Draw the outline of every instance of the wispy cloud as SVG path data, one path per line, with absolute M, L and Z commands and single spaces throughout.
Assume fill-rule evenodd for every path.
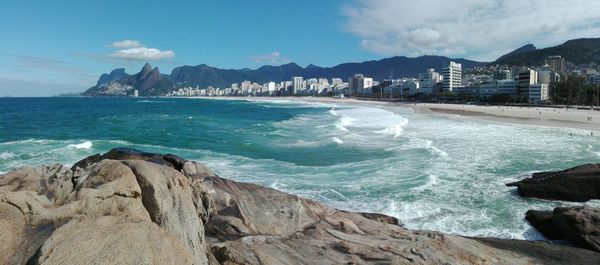
M 155 61 L 174 58 L 175 54 L 173 50 L 168 50 L 162 51 L 158 49 L 145 47 L 142 43 L 136 40 L 124 40 L 122 41 L 116 41 L 111 44 L 110 47 L 118 49 L 108 55 L 109 57 L 119 59 L 135 61 Z
M 596 37 L 600 31 L 600 2 L 595 0 L 566 0 L 549 2 L 541 0 L 524 1 L 520 0 L 456 0 L 452 1 L 442 0 L 417 1 L 399 0 L 355 0 L 350 4 L 344 5 L 341 10 L 344 17 L 344 30 L 360 38 L 360 45 L 365 49 L 378 54 L 387 55 L 404 55 L 415 56 L 429 54 L 437 54 L 458 57 L 466 56 L 482 60 L 493 60 L 505 53 L 527 43 L 533 43 L 540 47 L 554 45 L 569 39 L 583 37 Z
M 14 62 L 6 65 L 11 70 L 20 74 L 21 76 L 25 77 L 29 80 L 39 80 L 44 77 L 51 77 L 56 80 L 61 78 L 65 78 L 79 84 L 86 85 L 92 83 L 97 76 L 92 72 L 74 65 L 68 62 L 50 58 L 26 55 L 12 55 Z
M 291 60 L 282 56 L 279 52 L 275 51 L 271 53 L 266 55 L 258 55 L 250 56 L 250 58 L 253 62 L 258 63 L 283 64 L 292 62 L 291 61 Z
M 0 77 L 0 96 L 5 96 L 9 95 L 12 96 L 51 96 L 69 92 L 83 92 L 88 86 L 77 84 L 44 80 L 28 80 Z
M 91 72 L 81 68 L 74 66 L 67 62 L 50 58 L 41 57 L 25 55 L 13 55 L 13 58 L 15 58 L 15 63 L 13 66 L 17 69 L 19 69 L 27 71 L 31 71 L 32 69 L 52 72 L 56 72 L 70 74 L 90 74 Z

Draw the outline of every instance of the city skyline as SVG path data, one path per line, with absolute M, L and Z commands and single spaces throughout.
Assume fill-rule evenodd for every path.
M 331 66 L 347 62 L 359 62 L 397 56 L 415 57 L 423 55 L 438 55 L 482 61 L 490 61 L 527 43 L 532 43 L 541 48 L 559 44 L 569 39 L 583 37 L 594 37 L 593 33 L 600 29 L 600 19 L 593 15 L 600 9 L 600 4 L 592 1 L 575 5 L 570 0 L 549 5 L 544 2 L 518 3 L 518 1 L 460 1 L 455 5 L 463 7 L 449 12 L 449 7 L 441 1 L 430 1 L 422 4 L 403 1 L 373 0 L 355 0 L 350 2 L 334 1 L 308 1 L 301 5 L 267 1 L 249 5 L 239 1 L 211 3 L 181 2 L 174 4 L 159 1 L 131 2 L 104 1 L 100 3 L 21 1 L 5 1 L 0 4 L 0 31 L 5 38 L 0 47 L 0 94 L 9 94 L 14 89 L 25 95 L 51 95 L 63 92 L 84 90 L 94 84 L 100 74 L 122 66 L 130 73 L 136 72 L 142 62 L 149 61 L 160 68 L 162 73 L 169 73 L 175 66 L 205 64 L 226 69 L 257 68 L 263 65 L 279 65 L 291 62 L 304 66 L 310 65 Z M 494 22 L 496 35 L 489 36 L 486 25 Z M 528 22 L 515 28 L 511 26 L 523 22 Z M 412 13 L 427 14 L 418 17 Z

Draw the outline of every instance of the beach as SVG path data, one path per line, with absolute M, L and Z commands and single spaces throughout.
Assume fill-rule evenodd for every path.
M 277 98 L 248 98 L 252 100 L 282 100 L 306 102 L 347 104 L 354 105 L 368 105 L 405 107 L 414 109 L 416 113 L 447 115 L 458 115 L 469 118 L 474 118 L 498 122 L 566 128 L 574 128 L 595 131 L 600 135 L 600 111 L 560 108 L 538 107 L 496 106 L 489 106 L 462 104 L 413 103 L 366 100 L 351 98 L 311 97 L 281 97 Z M 234 99 L 249 99 L 247 98 L 231 97 Z

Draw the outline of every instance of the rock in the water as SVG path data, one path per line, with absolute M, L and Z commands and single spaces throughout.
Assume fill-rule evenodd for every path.
M 526 219 L 545 236 L 550 239 L 566 239 L 581 247 L 600 252 L 600 208 L 596 208 L 585 206 L 577 207 L 558 207 L 551 211 L 528 211 L 526 215 Z
M 564 239 L 564 236 L 557 229 L 552 220 L 552 215 L 553 217 L 552 211 L 546 211 L 530 210 L 526 212 L 525 219 L 534 227 L 548 239 L 553 240 L 557 240 Z
M 153 154 L 125 148 L 116 148 L 105 154 L 92 156 L 80 161 L 71 169 L 59 165 L 19 169 L 0 176 L 0 264 L 260 264 L 600 264 L 600 253 L 583 249 L 537 242 L 494 239 L 476 239 L 428 231 L 414 231 L 403 228 L 395 218 L 379 214 L 340 211 L 310 200 L 257 185 L 237 182 L 218 177 L 204 165 L 172 155 Z M 596 218 L 578 212 L 577 221 L 583 216 L 586 221 L 572 224 L 570 214 L 561 214 L 559 219 L 565 228 L 594 232 L 588 227 Z M 586 242 L 596 242 L 593 236 L 580 236 Z
M 561 171 L 534 173 L 531 178 L 525 179 L 520 181 L 507 184 L 507 186 L 516 186 L 521 196 L 526 197 L 532 197 L 545 199 L 549 199 L 570 201 L 583 202 L 593 199 L 600 199 L 600 164 L 588 164 Z

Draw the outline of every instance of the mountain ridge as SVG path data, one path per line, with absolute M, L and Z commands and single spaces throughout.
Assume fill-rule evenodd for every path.
M 263 83 L 271 81 L 278 82 L 287 81 L 296 76 L 301 76 L 305 78 L 339 78 L 346 79 L 357 73 L 361 73 L 379 80 L 391 78 L 417 77 L 419 73 L 425 72 L 429 68 L 440 70 L 447 65 L 451 60 L 463 64 L 463 68 L 469 68 L 486 65 L 489 63 L 469 60 L 461 58 L 453 59 L 447 57 L 430 55 L 412 58 L 403 56 L 398 56 L 376 60 L 343 63 L 332 67 L 323 67 L 310 64 L 304 68 L 293 62 L 277 66 L 269 65 L 264 65 L 255 69 L 223 69 L 204 64 L 194 65 L 185 65 L 174 68 L 169 75 L 151 74 L 155 70 L 159 73 L 158 68 L 152 69 L 150 64 L 146 63 L 140 72 L 134 75 L 125 75 L 116 80 L 107 79 L 104 73 L 97 85 L 87 90 L 83 95 L 90 96 L 101 95 L 102 87 L 107 87 L 111 83 L 116 83 L 125 86 L 129 86 L 139 90 L 140 95 L 146 95 L 153 96 L 165 94 L 170 90 L 166 86 L 170 85 L 172 89 L 183 86 L 214 87 L 227 87 L 234 83 L 239 83 L 246 80 L 259 83 Z M 159 89 L 153 89 L 153 84 L 160 84 Z M 153 76 L 149 81 L 145 81 L 148 76 Z
M 543 65 L 545 60 L 549 56 L 560 55 L 567 61 L 576 64 L 580 64 L 593 63 L 600 64 L 600 38 L 582 38 L 578 39 L 569 40 L 560 45 L 518 53 L 515 54 L 514 51 L 510 53 L 500 57 L 491 64 L 522 66 L 526 66 Z

